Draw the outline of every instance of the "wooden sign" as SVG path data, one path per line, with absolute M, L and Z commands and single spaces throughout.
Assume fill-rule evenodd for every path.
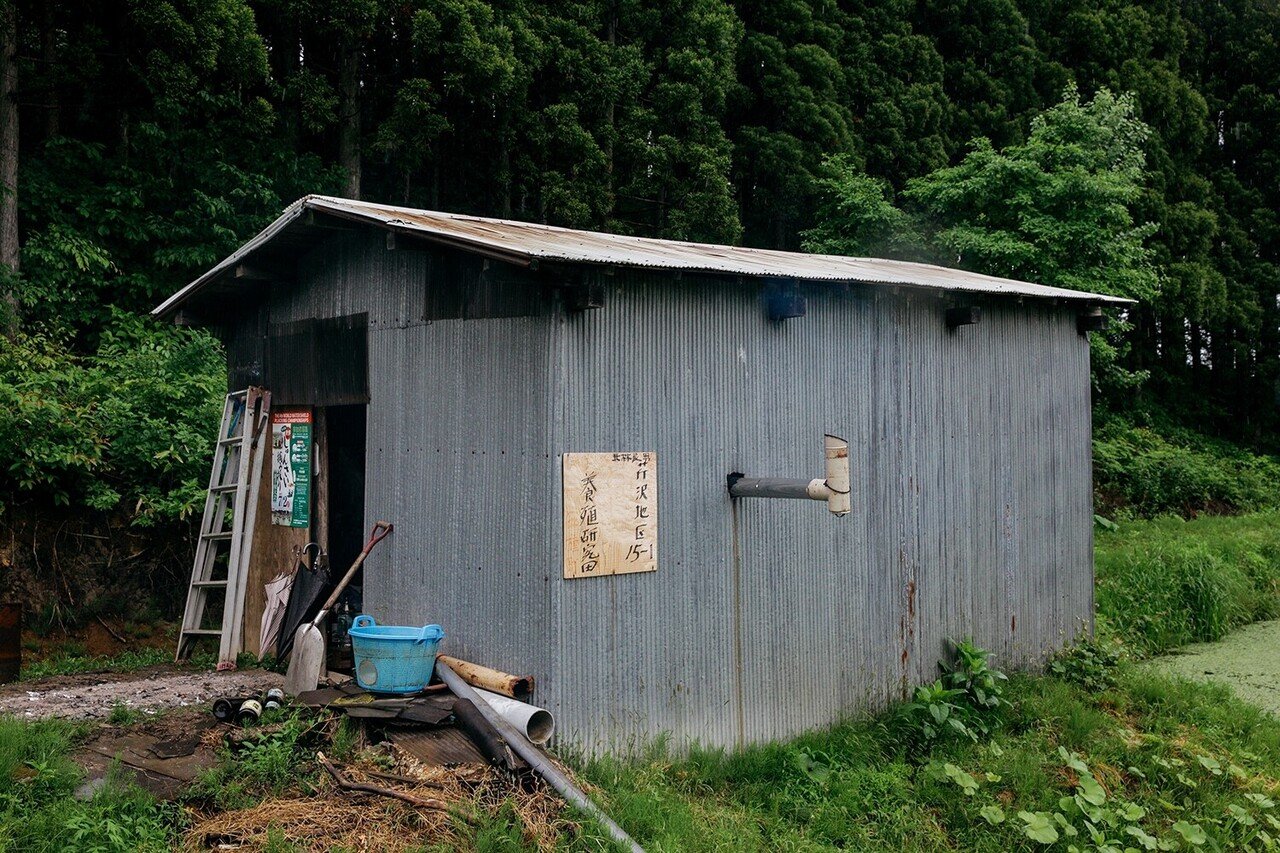
M 616 453 L 563 453 L 563 511 L 564 553 L 563 578 L 569 579 L 653 571 L 657 569 L 658 508 L 656 452 L 620 452 Z

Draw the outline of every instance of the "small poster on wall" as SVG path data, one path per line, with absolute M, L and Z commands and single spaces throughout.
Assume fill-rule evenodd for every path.
M 271 413 L 272 457 L 271 520 L 274 525 L 305 528 L 309 526 L 312 443 L 312 414 L 310 410 L 276 410 Z
M 563 508 L 564 553 L 563 578 L 570 579 L 655 571 L 657 567 L 658 507 L 657 459 L 655 452 L 612 452 L 608 453 L 564 453 L 563 458 Z

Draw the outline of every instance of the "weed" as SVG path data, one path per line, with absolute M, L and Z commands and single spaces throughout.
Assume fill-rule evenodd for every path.
M 268 828 L 266 844 L 263 849 L 264 853 L 293 853 L 304 849 L 288 840 L 281 829 L 275 825 Z
M 26 722 L 0 716 L 0 849 L 44 851 L 121 851 L 170 849 L 179 818 L 175 810 L 156 804 L 150 796 L 124 780 L 115 767 L 105 783 L 87 802 L 72 796 L 83 774 L 67 757 L 67 753 L 84 728 L 57 721 Z
M 108 722 L 114 725 L 125 726 L 131 725 L 143 717 L 142 712 L 121 702 L 114 704 L 108 717 Z
M 967 725 L 982 735 L 989 734 L 991 729 L 990 717 L 1008 703 L 1003 699 L 1004 685 L 1008 676 L 990 666 L 991 653 L 975 645 L 969 639 L 953 642 L 953 662 L 939 661 L 939 667 L 944 673 L 942 680 L 947 688 L 960 691 L 965 700 Z
M 362 730 L 359 723 L 344 714 L 340 719 L 332 739 L 331 748 L 332 757 L 339 760 L 346 760 L 355 750 L 360 743 Z
M 308 776 L 314 761 L 307 762 L 314 753 L 306 747 L 314 745 L 316 725 L 296 709 L 285 709 L 277 723 L 263 726 L 261 730 L 241 743 L 237 751 L 224 750 L 218 766 L 202 774 L 183 796 L 187 800 L 212 804 L 221 809 L 246 808 L 266 794 L 279 795 L 287 788 Z
M 1121 644 L 1113 638 L 1103 639 L 1087 637 L 1053 656 L 1049 663 L 1049 673 L 1092 691 L 1102 691 L 1114 687 L 1116 670 L 1122 658 L 1123 652 Z
M 59 675 L 66 675 L 90 672 L 128 672 L 173 662 L 173 650 L 151 647 L 127 650 L 112 656 L 88 656 L 82 644 L 65 644 L 58 654 L 44 660 L 31 663 L 22 668 L 21 680 L 34 680 Z M 192 656 L 184 665 L 193 669 L 209 669 L 216 663 L 216 653 L 202 652 Z
M 1009 704 L 1003 697 L 1007 675 L 989 666 L 990 653 L 963 639 L 953 643 L 953 661 L 939 661 L 942 677 L 931 684 L 918 687 L 911 701 L 900 706 L 895 716 L 895 731 L 910 754 L 917 758 L 929 753 L 938 746 L 960 737 L 975 743 L 991 734 L 999 725 L 999 711 Z

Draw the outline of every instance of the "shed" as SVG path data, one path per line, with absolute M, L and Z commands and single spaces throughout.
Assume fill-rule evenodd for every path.
M 230 386 L 270 388 L 273 408 L 312 414 L 316 433 L 312 496 L 304 527 L 258 524 L 250 594 L 289 560 L 288 548 L 312 538 L 327 544 L 337 565 L 349 562 L 374 519 L 392 520 L 397 532 L 364 566 L 363 608 L 381 622 L 444 625 L 448 653 L 537 678 L 537 700 L 557 715 L 562 738 L 589 752 L 631 749 L 664 734 L 679 744 L 732 746 L 787 737 L 905 696 L 914 685 L 933 679 L 948 638 L 973 637 L 1007 667 L 1032 666 L 1091 626 L 1093 610 L 1089 329 L 1102 306 L 1122 300 L 922 264 L 665 241 L 311 196 L 294 203 L 262 233 L 155 309 L 156 316 L 213 327 L 227 346 Z M 732 498 L 732 476 L 819 478 L 825 433 L 848 441 L 851 513 L 837 518 L 815 501 Z

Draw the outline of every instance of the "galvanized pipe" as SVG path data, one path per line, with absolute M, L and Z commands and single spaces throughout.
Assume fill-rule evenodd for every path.
M 644 853 L 643 849 L 623 830 L 597 806 L 534 745 L 518 730 L 503 718 L 480 694 L 453 671 L 448 664 L 437 658 L 436 671 L 442 680 L 458 698 L 469 700 L 498 731 L 509 746 L 571 804 L 592 816 L 608 833 L 613 839 L 633 853 Z
M 730 495 L 735 498 L 770 498 L 820 500 L 827 500 L 827 491 L 821 479 L 810 480 L 786 478 L 755 478 L 743 477 L 734 481 L 729 487 Z M 821 491 L 815 494 L 816 489 Z

